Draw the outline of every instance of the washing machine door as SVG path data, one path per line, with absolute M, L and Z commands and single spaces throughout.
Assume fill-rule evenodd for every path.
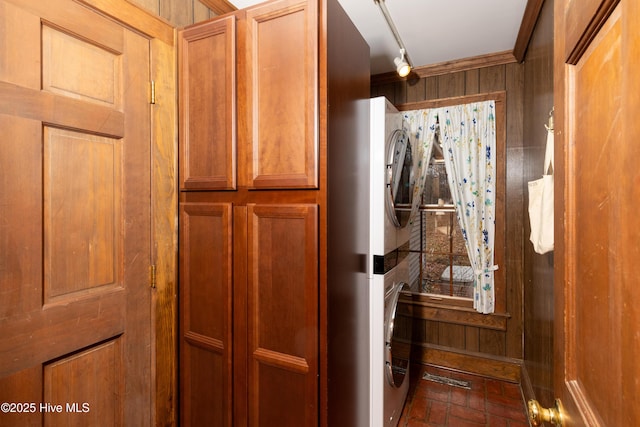
M 414 169 L 414 155 L 409 136 L 405 130 L 398 129 L 391 133 L 387 146 L 386 169 L 386 187 L 385 194 L 387 214 L 395 226 L 399 228 L 405 227 L 408 223 L 411 216 L 411 211 L 414 187 L 415 186 Z
M 409 286 L 404 281 L 394 286 L 388 302 L 386 313 L 387 316 L 385 324 L 385 370 L 387 382 L 395 387 L 400 387 L 403 383 L 409 372 L 409 366 L 411 343 L 404 339 L 399 339 L 395 326 L 395 322 L 399 298 L 401 291 L 409 291 Z M 405 331 L 407 336 L 411 337 L 411 331 Z M 410 321 L 407 326 L 410 327 L 411 323 Z

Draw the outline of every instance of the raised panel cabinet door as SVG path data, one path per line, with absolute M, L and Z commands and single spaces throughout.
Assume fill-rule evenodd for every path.
M 248 296 L 248 351 L 249 355 L 248 392 L 249 426 L 275 427 L 318 426 L 318 325 L 318 206 L 306 204 L 278 205 L 251 205 L 247 206 L 248 216 L 247 242 L 248 246 L 247 268 Z
M 318 24 L 317 1 L 281 0 L 247 9 L 243 23 L 246 27 L 246 47 L 240 60 L 244 62 L 244 92 L 240 93 L 244 100 L 247 120 L 247 175 L 250 188 L 316 188 L 318 184 L 318 121 Z
M 232 426 L 232 420 L 232 282 L 232 203 L 183 203 L 180 207 L 180 330 L 180 347 L 181 423 L 187 426 Z
M 236 188 L 237 157 L 236 152 L 236 15 L 232 15 L 185 29 L 179 33 L 179 64 L 180 86 L 179 98 L 180 144 L 180 185 L 182 189 L 207 190 L 232 190 Z

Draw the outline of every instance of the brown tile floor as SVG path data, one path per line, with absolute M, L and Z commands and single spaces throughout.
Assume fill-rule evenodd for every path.
M 439 427 L 443 426 L 458 427 L 530 427 L 525 412 L 525 406 L 520 386 L 516 384 L 429 366 L 412 365 L 411 374 L 411 382 L 407 400 L 398 427 Z M 437 375 L 470 382 L 471 388 L 467 389 L 422 379 L 424 371 Z

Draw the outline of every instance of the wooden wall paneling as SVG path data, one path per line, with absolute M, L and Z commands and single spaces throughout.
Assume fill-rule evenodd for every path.
M 506 111 L 507 115 L 506 127 L 507 137 L 506 174 L 505 178 L 507 207 L 506 212 L 506 247 L 505 265 L 507 277 L 506 310 L 510 315 L 507 337 L 506 357 L 520 358 L 524 357 L 523 338 L 523 295 L 524 291 L 523 278 L 523 249 L 525 241 L 523 231 L 526 210 L 524 204 L 524 190 L 522 178 L 523 170 L 523 130 L 524 68 L 522 64 L 514 63 L 505 65 L 505 88 L 508 94 Z
M 472 70 L 467 70 L 465 73 L 465 94 L 468 95 L 476 94 L 480 92 L 480 69 L 474 69 Z
M 442 346 L 465 350 L 465 327 L 466 326 L 440 322 L 439 327 L 439 340 L 438 344 Z
M 160 16 L 160 0 L 127 0 L 127 1 L 144 9 L 156 15 Z
M 421 319 L 416 319 L 404 317 L 404 321 L 412 321 L 411 336 L 405 335 L 399 335 L 405 338 L 410 338 L 414 342 L 426 342 L 426 321 Z
M 395 93 L 394 97 L 396 101 L 400 101 L 406 99 L 407 95 L 407 85 L 406 81 L 404 81 L 397 84 L 395 86 Z
M 438 76 L 438 98 L 446 98 L 465 95 L 465 72 L 458 72 L 451 74 L 445 74 Z
M 524 362 L 534 396 L 546 408 L 554 404 L 553 385 L 553 328 L 554 324 L 553 303 L 554 269 L 553 252 L 544 255 L 536 254 L 529 239 L 530 225 L 527 208 L 528 204 L 527 182 L 539 178 L 542 173 L 547 132 L 544 125 L 548 124 L 549 112 L 554 103 L 554 88 L 553 65 L 554 11 L 553 3 L 544 2 L 527 50 L 523 70 L 524 87 L 523 96 L 522 184 L 523 188 L 523 213 L 522 217 L 523 261 L 522 269 L 523 285 L 523 306 Z
M 465 328 L 465 350 L 472 352 L 479 352 L 480 348 L 479 347 L 479 334 L 480 328 L 477 327 L 467 326 Z
M 479 351 L 482 353 L 495 356 L 504 356 L 506 352 L 506 334 L 502 331 L 498 331 L 486 329 L 480 329 L 479 334 Z
M 479 75 L 480 83 L 479 87 L 480 93 L 496 91 L 501 90 L 505 90 L 505 78 L 506 74 L 505 65 L 497 65 L 495 66 L 487 67 L 479 69 Z
M 438 97 L 438 77 L 436 76 L 431 76 L 433 77 L 428 77 L 424 78 L 426 86 L 426 95 L 424 99 L 427 100 L 437 99 Z
M 416 75 L 421 78 L 432 76 L 451 74 L 497 65 L 502 65 L 517 62 L 516 59 L 511 51 L 504 51 L 491 54 L 482 55 L 425 66 L 415 67 L 412 74 Z M 371 80 L 373 86 L 378 86 L 390 83 L 398 82 L 402 80 L 395 72 L 390 72 L 372 76 Z
M 372 92 L 372 96 L 385 96 L 391 103 L 396 104 L 396 90 L 397 84 L 390 83 L 388 84 L 378 86 L 374 86 Z
M 200 0 L 202 3 L 211 9 L 214 14 L 220 15 L 232 12 L 237 8 L 227 0 Z
M 412 102 L 421 101 L 426 98 L 426 79 L 407 79 L 405 83 L 405 91 L 406 95 L 404 101 L 405 102 Z
M 512 382 L 519 382 L 521 378 L 522 365 L 520 360 L 468 351 L 454 349 L 429 344 L 427 345 L 417 345 L 412 348 L 412 360 L 425 364 L 429 364 L 469 373 Z
M 158 0 L 159 4 L 158 13 L 159 16 L 169 21 L 177 27 L 183 27 L 192 24 L 194 21 L 194 0 Z
M 439 342 L 440 326 L 440 322 L 430 321 L 426 320 L 425 323 L 425 335 L 426 343 L 433 343 L 435 344 Z

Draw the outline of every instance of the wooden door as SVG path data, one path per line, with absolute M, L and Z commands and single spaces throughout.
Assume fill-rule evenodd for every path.
M 640 198 L 640 145 L 637 140 L 640 133 L 640 74 L 635 71 L 640 62 L 640 35 L 637 24 L 640 19 L 640 4 L 634 0 L 556 0 L 555 15 L 555 46 L 556 178 L 555 319 L 556 324 L 555 379 L 556 395 L 564 405 L 566 413 L 565 426 L 640 426 L 640 407 L 636 404 L 640 391 L 640 296 L 640 217 L 637 209 Z
M 0 412 L 0 426 L 28 425 L 120 425 L 143 426 L 151 423 L 151 325 L 149 275 L 150 253 L 150 155 L 149 40 L 70 0 L 1 0 L 0 9 L 0 223 L 0 402 L 14 403 Z

